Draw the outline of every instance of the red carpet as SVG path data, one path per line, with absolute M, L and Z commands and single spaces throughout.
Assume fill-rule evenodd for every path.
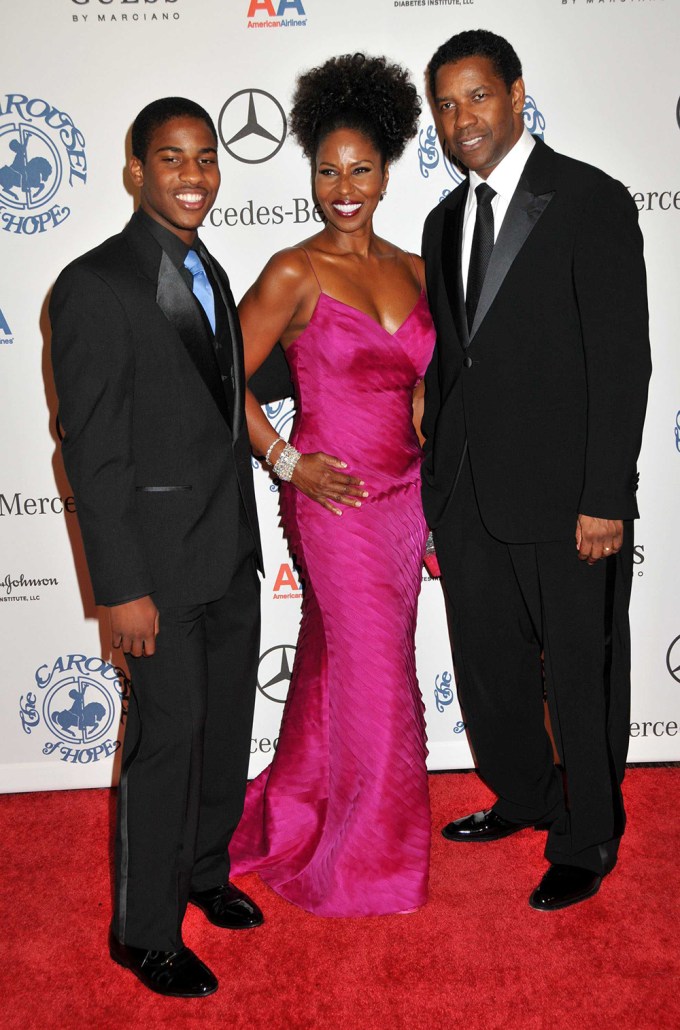
M 677 867 L 680 850 L 680 822 L 676 815 L 680 768 L 630 769 L 625 786 L 629 823 L 618 866 L 594 898 L 577 907 L 553 914 L 533 912 L 526 899 L 543 871 L 543 834 L 530 831 L 490 845 L 457 845 L 443 841 L 437 830 L 447 820 L 483 806 L 490 795 L 472 773 L 430 776 L 434 826 L 430 903 L 416 914 L 367 920 L 318 919 L 287 905 L 252 876 L 239 881 L 265 909 L 267 925 L 255 931 L 232 933 L 212 927 L 193 907 L 185 919 L 185 939 L 220 977 L 220 991 L 208 999 L 189 1001 L 161 998 L 146 991 L 130 974 L 109 962 L 104 944 L 111 910 L 108 859 L 112 792 L 100 790 L 0 796 L 3 957 L 0 961 L 2 1027 L 6 1029 L 211 1027 L 262 1030 L 449 1030 L 455 1026 L 465 1030 L 609 1030 L 680 1028 L 680 896 Z

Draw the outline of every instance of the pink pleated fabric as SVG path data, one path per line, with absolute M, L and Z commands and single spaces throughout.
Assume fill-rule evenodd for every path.
M 420 499 L 420 451 L 412 423 L 412 390 L 424 373 L 434 347 L 434 330 L 424 294 L 398 331 L 391 335 L 366 314 L 322 293 L 309 325 L 286 352 L 297 391 L 297 416 L 291 441 L 302 452 L 324 451 L 348 462 L 348 472 L 364 480 L 370 494 L 359 509 L 345 508 L 339 519 L 286 483 L 281 488 L 281 510 L 291 549 L 303 574 L 304 594 L 297 652 L 276 755 L 271 765 L 249 784 L 243 818 L 230 846 L 233 874 L 255 871 L 283 897 L 310 912 L 325 916 L 366 916 L 415 910 L 426 902 L 430 836 L 424 709 L 416 678 L 414 644 L 416 612 L 427 531 Z

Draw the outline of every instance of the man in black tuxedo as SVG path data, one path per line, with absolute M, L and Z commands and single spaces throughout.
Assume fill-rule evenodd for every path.
M 458 33 L 436 52 L 427 71 L 433 100 L 449 150 L 470 176 L 427 217 L 423 242 L 429 298 L 439 339 L 426 379 L 423 497 L 443 576 L 460 699 L 480 773 L 499 797 L 492 809 L 455 820 L 442 831 L 452 841 L 492 841 L 530 826 L 549 826 L 546 854 L 551 866 L 529 899 L 534 909 L 558 909 L 592 896 L 614 864 L 625 822 L 621 791 L 628 742 L 630 657 L 628 606 L 632 577 L 632 520 L 637 517 L 636 473 L 650 370 L 645 272 L 636 209 L 624 186 L 597 169 L 558 154 L 524 129 L 522 68 L 510 43 L 488 31 Z M 551 742 L 544 729 L 543 682 L 562 773 L 554 766 Z
M 228 843 L 241 815 L 247 774 L 259 644 L 259 578 L 261 556 L 248 436 L 245 428 L 242 336 L 227 276 L 196 235 L 220 188 L 216 132 L 208 112 L 191 101 L 172 97 L 149 104 L 133 123 L 130 174 L 140 193 L 140 207 L 123 232 L 73 262 L 59 275 L 51 298 L 52 358 L 64 430 L 63 459 L 72 485 L 96 600 L 109 609 L 113 645 L 126 651 L 133 683 L 118 796 L 115 899 L 110 941 L 111 956 L 158 993 L 186 997 L 206 996 L 218 988 L 214 974 L 182 943 L 181 928 L 187 900 L 201 907 L 214 924 L 239 930 L 261 924 L 261 911 L 229 882 Z

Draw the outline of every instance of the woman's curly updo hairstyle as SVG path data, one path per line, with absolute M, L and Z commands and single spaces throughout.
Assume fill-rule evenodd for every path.
M 330 133 L 341 128 L 355 129 L 365 135 L 380 153 L 384 163 L 396 160 L 402 153 L 408 141 L 416 135 L 422 102 L 406 70 L 397 64 L 391 64 L 383 57 L 369 57 L 361 52 L 332 58 L 320 66 L 305 73 L 298 78 L 290 119 L 290 130 L 301 146 L 306 156 L 313 162 L 320 143 Z

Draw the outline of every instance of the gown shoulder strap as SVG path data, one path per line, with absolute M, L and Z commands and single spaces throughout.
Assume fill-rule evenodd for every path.
M 305 247 L 298 248 L 304 253 L 307 258 L 309 264 L 313 274 L 318 286 L 320 294 L 324 292 L 322 289 L 320 282 L 309 253 Z
M 409 252 L 403 252 L 406 253 L 413 268 L 414 274 L 422 290 L 423 286 L 418 269 L 411 253 Z

